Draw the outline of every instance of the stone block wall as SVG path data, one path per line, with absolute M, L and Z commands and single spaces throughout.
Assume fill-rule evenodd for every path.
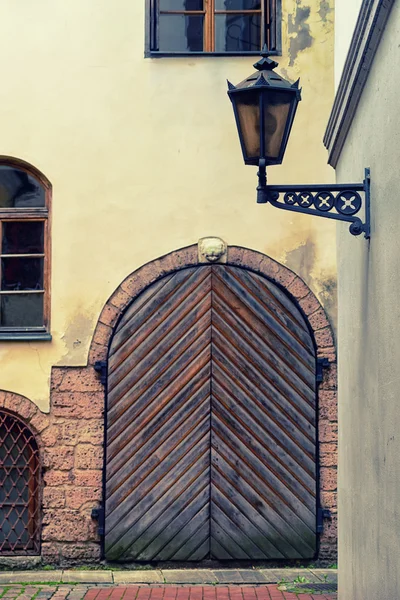
M 51 409 L 49 414 L 42 413 L 37 406 L 24 397 L 8 392 L 0 392 L 0 405 L 22 419 L 35 435 L 39 446 L 41 466 L 42 512 L 42 558 L 44 562 L 54 564 L 66 564 L 70 562 L 97 562 L 100 558 L 100 541 L 97 531 L 97 522 L 91 518 L 91 510 L 100 505 L 102 496 L 104 388 L 93 367 L 79 368 L 53 368 L 51 386 Z

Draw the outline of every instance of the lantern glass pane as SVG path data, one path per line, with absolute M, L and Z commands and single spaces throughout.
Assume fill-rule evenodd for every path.
M 263 103 L 264 101 L 264 121 L 265 143 L 265 158 L 278 159 L 284 139 L 285 132 L 293 97 L 291 93 L 271 91 L 264 94 Z
M 260 155 L 260 97 L 258 89 L 257 91 L 252 91 L 234 99 L 236 106 L 239 122 L 240 134 L 245 150 L 246 158 L 258 158 Z

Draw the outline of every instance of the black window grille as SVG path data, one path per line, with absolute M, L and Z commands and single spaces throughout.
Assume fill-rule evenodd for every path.
M 34 436 L 25 424 L 16 417 L 4 411 L 0 411 L 0 555 L 17 555 L 38 554 L 40 547 L 39 478 L 40 474 L 38 446 Z

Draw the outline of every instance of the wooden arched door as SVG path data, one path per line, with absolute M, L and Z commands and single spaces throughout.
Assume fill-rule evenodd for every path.
M 313 342 L 304 318 L 291 300 L 275 284 L 251 272 L 233 266 L 213 265 L 184 269 L 157 281 L 132 302 L 116 328 L 109 352 L 106 448 L 105 523 L 105 555 L 110 560 L 165 560 L 196 561 L 204 559 L 291 559 L 312 558 L 316 551 L 316 360 Z

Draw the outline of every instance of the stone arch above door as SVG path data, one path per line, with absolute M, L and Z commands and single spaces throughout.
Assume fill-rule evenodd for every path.
M 230 245 L 222 262 L 254 272 L 277 284 L 295 303 L 304 315 L 314 339 L 317 357 L 327 359 L 330 368 L 325 370 L 318 391 L 318 403 L 319 419 L 318 432 L 319 440 L 320 492 L 321 507 L 331 510 L 332 519 L 325 522 L 323 532 L 320 538 L 318 557 L 326 562 L 336 560 L 336 493 L 337 447 L 336 384 L 336 355 L 332 330 L 323 308 L 314 294 L 301 278 L 285 266 L 258 252 Z M 96 362 L 107 359 L 109 343 L 116 325 L 127 306 L 147 287 L 168 274 L 204 263 L 199 257 L 197 244 L 170 253 L 141 267 L 126 278 L 108 300 L 102 311 L 94 333 L 89 354 L 88 367 L 92 368 Z
M 225 264 L 250 270 L 267 278 L 281 287 L 298 305 L 308 322 L 314 338 L 318 356 L 322 358 L 327 358 L 330 363 L 336 363 L 336 353 L 331 325 L 327 318 L 323 307 L 315 295 L 303 280 L 290 269 L 267 256 L 259 252 L 249 249 L 236 246 L 228 246 Z M 173 251 L 142 266 L 127 277 L 109 298 L 101 313 L 94 332 L 89 352 L 89 364 L 93 365 L 96 361 L 107 359 L 108 345 L 112 335 L 114 326 L 125 309 L 146 287 L 166 275 L 184 268 L 200 265 L 197 243 L 188 247 Z

